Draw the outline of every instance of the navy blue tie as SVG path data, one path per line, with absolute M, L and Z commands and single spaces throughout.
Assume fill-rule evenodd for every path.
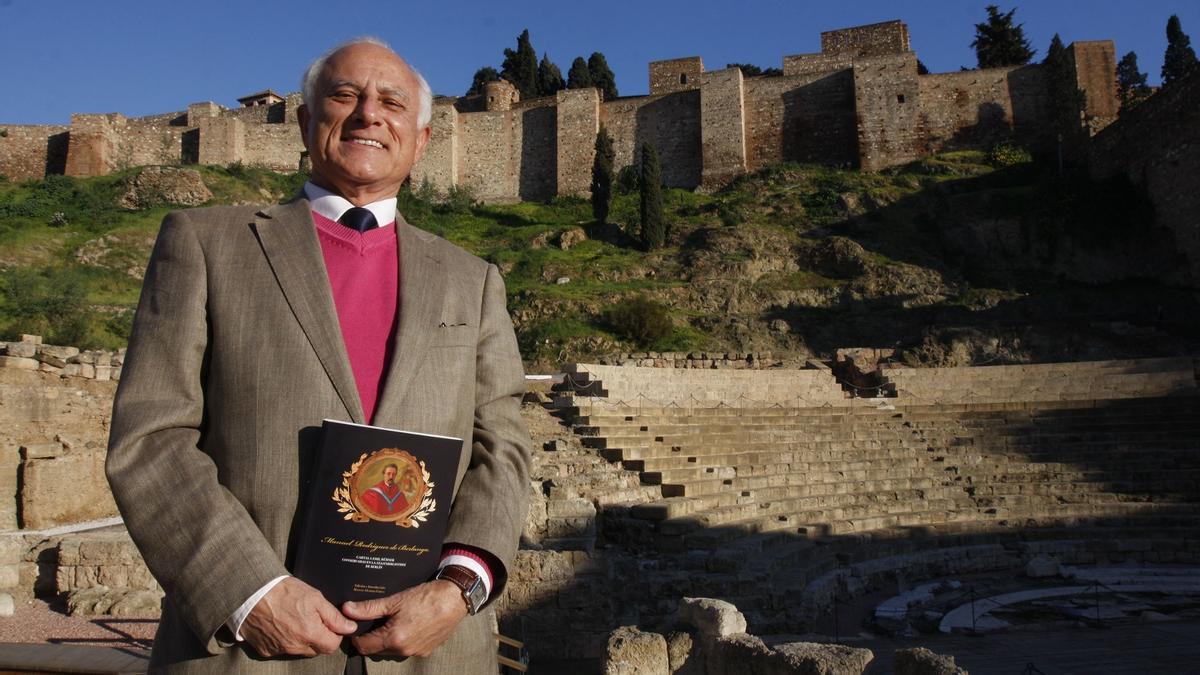
M 340 217 L 338 222 L 362 233 L 377 226 L 376 220 L 372 212 L 366 208 L 358 207 L 353 207 L 347 211 Z

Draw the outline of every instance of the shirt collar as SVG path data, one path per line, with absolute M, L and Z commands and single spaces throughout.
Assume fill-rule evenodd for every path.
M 306 182 L 303 189 L 313 211 L 333 221 L 338 221 L 340 217 L 354 205 L 346 199 L 310 182 Z M 368 204 L 363 207 L 371 211 L 380 226 L 385 226 L 396 221 L 397 199 L 393 197 Z

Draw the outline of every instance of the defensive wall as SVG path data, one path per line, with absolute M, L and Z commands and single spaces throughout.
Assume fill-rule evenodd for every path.
M 1122 115 L 1120 119 L 1095 136 L 1089 148 L 1089 169 L 1094 179 L 1103 180 L 1123 176 L 1144 191 L 1153 206 L 1156 223 L 1174 233 L 1177 248 L 1188 260 L 1183 264 L 1190 272 L 1193 288 L 1200 280 L 1200 191 L 1196 188 L 1200 165 L 1200 71 L 1174 83 Z M 1175 261 L 1163 261 L 1173 267 Z
M 744 77 L 739 69 L 706 70 L 699 56 L 649 63 L 649 94 L 602 101 L 597 90 L 565 90 L 555 96 L 522 101 L 508 82 L 490 83 L 481 95 L 435 99 L 430 147 L 412 175 L 444 192 L 453 186 L 469 186 L 486 201 L 532 200 L 588 193 L 595 135 L 603 125 L 613 137 L 617 169 L 635 163 L 640 145 L 650 142 L 660 154 L 664 183 L 680 188 L 715 187 L 739 175 L 785 159 L 877 170 L 947 150 L 987 147 L 1006 139 L 1037 149 L 1047 143 L 1046 81 L 1040 65 L 920 75 L 905 23 L 893 21 L 821 33 L 822 52 L 783 56 L 781 76 Z M 300 166 L 303 149 L 296 123 L 299 94 L 285 96 L 271 95 L 241 99 L 247 106 L 230 110 L 211 102 L 194 104 L 185 111 L 139 118 L 116 114 L 75 114 L 69 127 L 12 126 L 0 141 L 0 172 L 21 180 L 57 173 L 79 176 L 100 175 L 131 166 L 186 163 L 254 165 L 287 172 Z M 1112 41 L 1074 42 L 1067 51 L 1087 103 L 1081 114 L 1091 130 L 1100 130 L 1116 116 L 1115 51 Z

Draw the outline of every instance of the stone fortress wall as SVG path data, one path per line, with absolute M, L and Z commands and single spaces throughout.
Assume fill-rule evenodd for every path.
M 716 187 L 736 176 L 784 159 L 877 170 L 946 150 L 987 147 L 1007 138 L 1035 148 L 1046 143 L 1045 83 L 1040 65 L 919 76 L 905 23 L 894 21 L 822 33 L 822 52 L 784 56 L 782 76 L 746 78 L 736 69 L 706 71 L 699 56 L 650 63 L 648 95 L 601 101 L 597 90 L 572 90 L 524 102 L 506 82 L 491 83 L 481 96 L 436 99 L 432 140 L 426 156 L 414 170 L 414 181 L 429 181 L 442 192 L 453 186 L 470 186 L 486 201 L 538 200 L 560 195 L 587 194 L 596 133 L 602 125 L 613 135 L 618 168 L 634 163 L 641 143 L 651 142 L 660 153 L 665 184 L 681 188 Z M 52 174 L 92 176 L 140 165 L 192 163 L 228 165 L 238 163 L 291 172 L 301 166 L 302 145 L 296 122 L 299 93 L 282 97 L 266 91 L 267 97 L 242 99 L 248 106 L 231 110 L 211 102 L 192 104 L 184 111 L 131 119 L 118 113 L 73 115 L 70 126 L 8 126 L 0 142 L 0 173 L 22 180 Z M 1074 42 L 1068 50 L 1087 101 L 1084 117 L 1094 131 L 1113 120 L 1116 104 L 1112 41 Z

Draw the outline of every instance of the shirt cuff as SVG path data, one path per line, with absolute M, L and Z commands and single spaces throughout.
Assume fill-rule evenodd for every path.
M 472 571 L 480 578 L 484 587 L 485 599 L 490 598 L 493 583 L 491 571 L 481 557 L 467 550 L 459 548 L 448 548 L 443 551 L 443 556 L 439 564 L 439 570 L 449 565 L 459 565 Z
M 236 641 L 240 642 L 244 640 L 240 632 L 241 626 L 259 601 L 272 589 L 289 575 L 284 575 L 275 578 L 265 584 L 234 611 L 224 624 L 233 634 Z

